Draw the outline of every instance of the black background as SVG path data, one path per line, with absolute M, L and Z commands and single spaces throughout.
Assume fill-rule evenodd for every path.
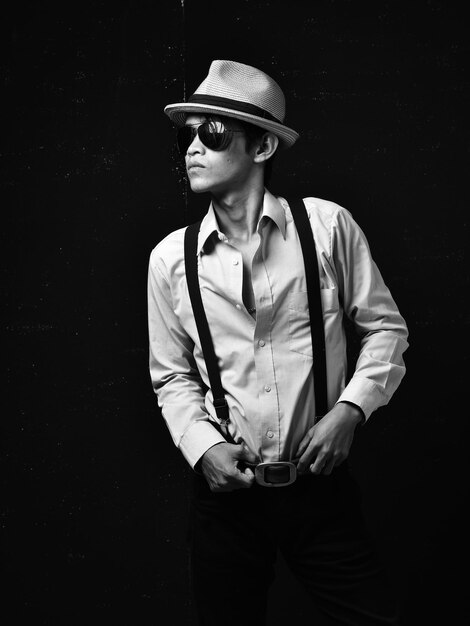
M 21 3 L 2 20 L 2 198 L 4 264 L 2 268 L 3 342 L 10 349 L 3 360 L 8 402 L 2 417 L 2 511 L 3 623 L 68 626 L 81 624 L 192 625 L 186 532 L 189 471 L 159 416 L 147 369 L 146 280 L 149 252 L 165 234 L 203 215 L 208 198 L 188 194 L 182 167 L 174 148 L 174 132 L 162 108 L 191 94 L 206 75 L 212 58 L 231 59 L 261 67 L 281 84 L 288 99 L 287 123 L 302 134 L 298 145 L 279 156 L 270 190 L 276 193 L 324 197 L 348 208 L 365 231 L 378 264 L 409 326 L 411 347 L 405 355 L 408 373 L 389 406 L 379 409 L 354 441 L 350 463 L 364 490 L 366 517 L 401 592 L 407 624 L 465 623 L 467 552 L 467 412 L 466 408 L 468 311 L 466 118 L 468 95 L 464 58 L 468 36 L 464 14 L 448 2 L 311 2 L 168 0 L 161 2 L 93 2 L 64 5 Z M 311 607 L 281 563 L 271 599 L 270 626 L 310 622 Z M 216 593 L 218 581 L 208 581 Z

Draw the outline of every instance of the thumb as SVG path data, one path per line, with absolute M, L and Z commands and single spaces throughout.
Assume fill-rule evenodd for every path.
M 244 487 L 251 487 L 255 480 L 255 477 L 251 469 L 247 467 L 243 471 L 239 471 L 239 475 L 240 481 Z
M 244 460 L 250 463 L 257 463 L 257 458 L 255 454 L 249 450 L 246 444 L 242 443 L 237 445 L 236 446 L 235 456 L 240 460 Z

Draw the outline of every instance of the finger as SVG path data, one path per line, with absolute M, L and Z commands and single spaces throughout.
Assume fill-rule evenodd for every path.
M 326 459 L 325 459 L 324 455 L 318 455 L 313 463 L 310 465 L 309 469 L 310 473 L 315 474 L 313 475 L 318 475 L 323 472 L 322 471 L 325 465 L 325 463 Z
M 311 441 L 304 453 L 300 457 L 297 467 L 297 472 L 301 473 L 305 472 L 312 458 L 316 453 L 316 448 L 315 444 Z
M 323 467 L 322 472 L 322 474 L 326 475 L 330 475 L 336 465 L 336 461 L 334 457 L 330 458 L 332 459 L 327 460 L 327 461 Z
M 310 453 L 308 449 L 307 450 L 302 456 L 301 456 L 297 465 L 297 472 L 300 474 L 304 473 L 307 469 L 309 465 L 313 453 Z
M 248 447 L 244 445 L 242 445 L 242 449 L 238 458 L 249 463 L 256 463 L 258 459 L 257 458 L 255 453 L 248 449 Z
M 298 446 L 297 451 L 295 455 L 296 457 L 300 457 L 305 451 L 309 444 L 312 438 L 313 433 L 309 430 L 304 436 L 299 445 Z
M 218 493 L 228 492 L 233 490 L 233 486 L 232 486 L 228 483 L 223 483 L 213 482 L 209 484 L 211 492 Z
M 295 457 L 300 458 L 303 454 L 307 448 L 309 443 L 309 440 L 305 440 L 300 443 L 295 454 Z
M 249 450 L 245 444 L 238 444 L 235 453 L 234 457 L 240 460 L 243 460 L 249 463 L 253 463 L 253 464 L 257 462 L 257 458 L 255 454 Z
M 250 468 L 245 468 L 244 471 L 238 471 L 237 481 L 242 488 L 247 488 L 251 487 L 254 482 L 254 474 Z

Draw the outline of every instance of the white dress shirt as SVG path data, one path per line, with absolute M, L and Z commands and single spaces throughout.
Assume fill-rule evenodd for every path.
M 230 412 L 230 434 L 237 443 L 244 442 L 261 462 L 287 460 L 294 457 L 299 443 L 316 418 L 312 368 L 313 360 L 303 259 L 299 239 L 288 203 L 266 190 L 257 228 L 261 242 L 252 262 L 252 285 L 256 303 L 256 320 L 246 310 L 242 297 L 243 265 L 241 253 L 220 231 L 212 204 L 202 222 L 197 249 L 201 292 Z M 359 406 L 367 420 L 375 409 L 389 401 L 405 373 L 402 355 L 407 347 L 407 327 L 373 259 L 365 236 L 348 211 L 334 203 L 316 198 L 305 198 L 318 256 L 325 331 L 329 410 L 337 401 L 347 401 Z M 206 368 L 189 298 L 184 265 L 184 231 L 184 227 L 165 237 L 152 251 L 149 264 L 148 297 L 151 381 L 173 440 L 192 467 L 211 446 L 224 440 L 219 430 Z M 361 348 L 353 376 L 345 386 L 347 362 L 343 313 L 350 318 L 361 337 Z

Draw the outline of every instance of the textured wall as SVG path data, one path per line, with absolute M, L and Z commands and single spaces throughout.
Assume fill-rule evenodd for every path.
M 363 487 L 369 524 L 399 584 L 409 624 L 462 623 L 464 589 L 454 569 L 464 547 L 464 476 L 468 417 L 463 407 L 468 359 L 464 346 L 469 319 L 465 296 L 468 289 L 465 118 L 468 96 L 464 59 L 467 35 L 462 14 L 444 2 L 278 2 L 270 0 L 220 2 L 167 0 L 160 2 L 85 3 L 66 13 L 44 3 L 22 3 L 3 23 L 2 83 L 4 88 L 1 187 L 4 220 L 2 299 L 5 313 L 1 334 L 12 355 L 2 359 L 9 403 L 2 416 L 2 561 L 7 572 L 8 626 L 19 623 L 20 616 L 35 625 L 74 626 L 79 624 L 192 625 L 185 544 L 188 471 L 160 418 L 147 373 L 146 276 L 149 251 L 167 233 L 204 213 L 208 199 L 186 193 L 183 170 L 173 147 L 173 129 L 161 110 L 166 103 L 179 101 L 202 81 L 213 58 L 229 58 L 262 67 L 280 82 L 288 97 L 287 122 L 303 136 L 291 152 L 278 158 L 271 190 L 323 197 L 347 206 L 366 233 L 378 263 L 410 327 L 410 349 L 405 356 L 409 373 L 389 406 L 379 410 L 353 443 L 352 466 Z M 273 592 L 270 626 L 304 620 L 311 609 L 281 564 Z M 163 617 L 171 606 L 172 620 Z

